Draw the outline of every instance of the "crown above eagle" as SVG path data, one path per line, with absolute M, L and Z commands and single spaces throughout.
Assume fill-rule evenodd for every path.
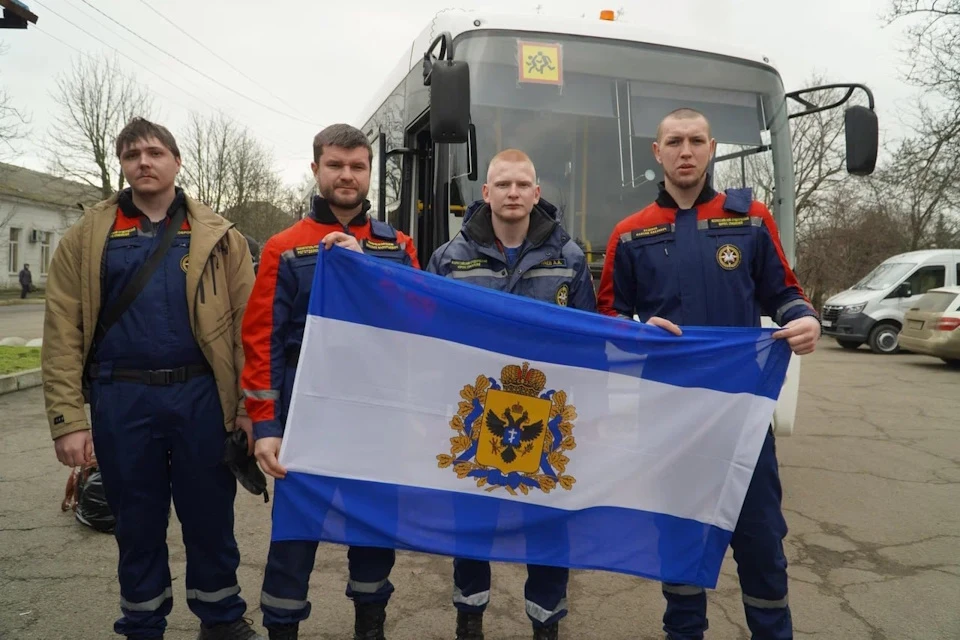
M 510 365 L 503 368 L 501 374 L 501 382 L 504 390 L 508 392 L 526 396 L 538 397 L 546 385 L 546 376 L 542 371 L 529 368 L 529 362 L 523 362 L 522 366 Z

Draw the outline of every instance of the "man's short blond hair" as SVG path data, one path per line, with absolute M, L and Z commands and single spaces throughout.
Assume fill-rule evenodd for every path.
M 672 111 L 665 116 L 658 125 L 656 135 L 657 142 L 661 142 L 662 136 L 663 124 L 670 119 L 687 120 L 701 118 L 707 123 L 708 137 L 711 135 L 711 126 L 708 118 L 701 112 L 695 109 L 688 107 L 682 107 Z
M 509 148 L 497 153 L 490 161 L 488 165 L 487 176 L 487 181 L 489 182 L 490 173 L 495 164 L 502 161 L 507 162 L 512 162 L 525 163 L 529 164 L 534 174 L 534 182 L 536 182 L 536 168 L 531 158 L 524 152 L 518 149 Z

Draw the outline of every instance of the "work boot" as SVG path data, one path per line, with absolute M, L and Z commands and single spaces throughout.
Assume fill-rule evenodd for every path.
M 196 640 L 268 640 L 255 632 L 252 627 L 252 621 L 245 618 L 241 618 L 233 622 L 209 627 L 202 624 Z
M 558 622 L 551 625 L 542 627 L 533 627 L 533 640 L 558 640 L 559 626 Z
M 290 624 L 280 625 L 268 628 L 269 640 L 298 640 L 298 623 L 294 623 Z
M 385 640 L 384 631 L 385 614 L 386 602 L 382 603 L 367 603 L 361 604 L 355 603 L 355 627 L 354 640 Z
M 471 613 L 458 611 L 457 616 L 457 621 L 456 640 L 484 640 L 484 635 L 482 629 L 483 613 Z

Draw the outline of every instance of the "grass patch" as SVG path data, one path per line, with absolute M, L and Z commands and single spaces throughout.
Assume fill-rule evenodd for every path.
M 41 349 L 38 347 L 6 347 L 0 347 L 0 375 L 4 375 L 14 373 L 25 370 L 39 368 L 40 366 L 40 353 Z

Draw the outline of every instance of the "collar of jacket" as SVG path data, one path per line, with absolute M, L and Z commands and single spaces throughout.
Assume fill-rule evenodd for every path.
M 132 189 L 129 187 L 119 192 L 118 197 L 118 205 L 120 210 L 125 217 L 136 218 L 145 215 L 133 201 L 132 194 Z M 173 216 L 180 207 L 186 205 L 186 195 L 181 187 L 175 187 L 175 196 L 166 213 L 168 218 Z
M 320 195 L 314 195 L 312 202 L 311 210 L 308 215 L 312 219 L 321 224 L 341 224 L 332 211 L 328 201 Z M 368 222 L 367 213 L 371 207 L 369 200 L 364 200 L 360 211 L 354 218 L 349 221 L 348 226 L 363 226 Z
M 207 206 L 185 194 L 185 202 L 190 226 L 192 230 L 199 225 L 207 228 L 219 238 L 235 224 L 215 213 Z M 109 218 L 109 222 L 105 222 L 107 230 L 113 223 L 119 204 L 119 193 L 114 193 L 110 198 L 89 207 L 83 207 L 84 216 L 89 216 L 93 219 L 104 216 Z M 104 235 L 104 240 L 108 231 L 105 230 Z
M 703 188 L 691 208 L 704 204 L 714 199 L 718 194 L 711 185 L 711 177 L 708 172 Z M 659 191 L 656 204 L 664 208 L 681 209 L 674 198 L 665 190 L 665 182 L 662 181 L 658 183 Z
M 541 198 L 538 204 L 534 205 L 530 217 L 530 222 L 526 238 L 532 247 L 539 247 L 545 242 L 559 229 L 562 236 L 561 245 L 569 239 L 557 220 L 558 211 L 556 207 L 545 200 Z M 492 247 L 496 245 L 497 239 L 493 230 L 492 221 L 492 212 L 488 204 L 482 201 L 475 201 L 468 209 L 462 229 L 462 233 L 469 239 L 483 246 Z

